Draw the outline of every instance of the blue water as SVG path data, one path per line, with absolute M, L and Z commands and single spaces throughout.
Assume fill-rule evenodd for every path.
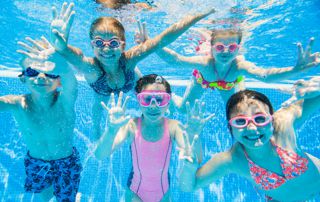
M 128 8 L 122 12 L 99 9 L 93 1 L 85 0 L 75 1 L 76 7 L 76 16 L 70 36 L 70 44 L 80 47 L 88 56 L 93 55 L 89 42 L 88 31 L 91 21 L 101 15 L 107 15 L 118 16 L 126 28 L 127 48 L 133 47 L 133 33 L 136 29 L 135 20 L 139 18 L 147 23 L 150 35 L 154 36 L 187 13 L 193 13 L 211 6 L 215 6 L 219 12 L 209 19 L 236 17 L 243 20 L 243 26 L 245 30 L 243 52 L 248 60 L 252 61 L 262 66 L 291 66 L 295 64 L 297 51 L 294 44 L 300 40 L 304 45 L 312 35 L 316 38 L 314 50 L 320 52 L 320 13 L 319 9 L 320 1 L 313 0 L 287 1 L 219 1 L 199 0 L 192 2 L 161 0 L 157 1 L 158 10 L 154 12 L 139 12 Z M 84 81 L 79 81 L 79 95 L 76 106 L 77 116 L 75 132 L 75 145 L 79 149 L 84 168 L 79 190 L 79 198 L 83 201 L 122 201 L 127 180 L 131 167 L 129 145 L 125 145 L 114 154 L 112 158 L 99 162 L 92 155 L 92 115 L 90 110 L 93 102 L 93 92 Z M 0 18 L 1 27 L 0 36 L 0 70 L 7 69 L 19 68 L 18 61 L 20 56 L 15 52 L 17 48 L 16 42 L 27 36 L 37 38 L 42 35 L 48 36 L 49 24 L 51 17 L 51 5 L 55 4 L 59 8 L 63 1 L 21 0 L 4 0 L 1 7 Z M 35 201 L 32 194 L 25 194 L 23 188 L 25 178 L 23 160 L 26 150 L 19 131 L 13 118 L 10 113 L 0 113 L 0 120 L 1 125 L 0 136 L 0 201 Z M 170 168 L 172 200 L 178 201 L 264 201 L 263 197 L 257 194 L 251 184 L 244 179 L 234 175 L 230 175 L 212 184 L 208 187 L 193 193 L 182 193 L 177 186 L 178 165 L 177 160 L 177 152 L 173 152 Z M 225 107 L 216 91 L 208 91 L 204 96 L 207 110 L 217 115 L 205 128 L 202 137 L 206 162 L 212 154 L 231 148 L 232 140 L 226 126 L 224 113 Z M 320 158 L 320 133 L 318 120 L 319 110 L 298 129 L 297 140 L 299 145 L 307 152 Z M 152 55 L 138 65 L 144 74 L 155 73 L 168 76 L 170 81 L 179 80 L 188 80 L 191 71 L 180 66 L 174 67 L 162 62 L 157 56 Z M 1 77 L 0 82 L 1 95 L 27 93 L 26 89 L 17 78 Z M 189 39 L 194 31 L 190 31 L 170 46 L 179 52 L 186 55 L 194 55 L 194 47 Z M 268 95 L 275 109 L 279 109 L 281 103 L 290 96 L 273 89 L 259 88 L 258 90 Z M 234 5 L 240 10 L 247 10 L 249 14 L 231 14 L 227 11 Z M 173 86 L 173 91 L 180 95 L 184 92 L 186 86 Z M 301 77 L 308 77 L 319 73 L 315 68 L 306 74 L 301 74 Z M 169 117 L 183 120 L 185 118 L 173 112 Z M 133 99 L 128 108 L 137 109 L 137 104 Z M 252 87 L 254 81 L 249 79 L 248 87 Z M 199 23 L 196 27 L 206 27 L 205 23 Z M 285 85 L 293 81 L 284 81 Z M 270 85 L 275 89 L 278 85 Z

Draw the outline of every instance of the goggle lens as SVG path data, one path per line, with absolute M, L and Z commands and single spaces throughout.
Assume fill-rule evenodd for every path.
M 151 105 L 152 101 L 154 101 L 158 107 L 164 107 L 168 105 L 171 97 L 170 94 L 169 94 L 165 92 L 142 92 L 137 95 L 138 101 L 139 102 L 141 106 L 147 107 Z
M 39 71 L 33 69 L 30 67 L 26 68 L 22 73 L 22 75 L 24 75 L 28 77 L 34 77 L 38 76 L 40 72 L 37 72 Z M 49 74 L 45 73 L 45 76 L 52 79 L 56 79 L 60 77 L 59 75 Z
M 261 127 L 266 125 L 272 121 L 272 117 L 271 115 L 261 114 L 257 114 L 252 117 L 248 117 L 242 116 L 233 117 L 229 122 L 230 125 L 236 128 L 243 128 L 247 127 L 251 120 L 256 126 L 257 126 Z
M 109 39 L 111 40 L 106 41 L 100 38 L 99 38 L 92 40 L 92 45 L 98 48 L 102 48 L 106 46 L 108 46 L 110 48 L 115 49 L 113 48 L 117 48 L 119 47 L 121 42 L 120 41 L 119 39 L 115 38 Z

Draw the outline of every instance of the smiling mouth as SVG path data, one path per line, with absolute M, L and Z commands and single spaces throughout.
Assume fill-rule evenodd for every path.
M 160 113 L 147 113 L 151 116 L 156 116 L 160 115 Z
M 251 141 L 255 141 L 259 139 L 262 139 L 264 135 L 262 134 L 260 135 L 256 135 L 244 136 L 244 138 Z
M 109 59 L 108 58 L 116 57 L 115 56 L 115 54 L 107 54 L 109 55 L 104 54 L 100 54 L 101 57 Z
M 34 84 L 37 86 L 49 86 L 46 84 Z

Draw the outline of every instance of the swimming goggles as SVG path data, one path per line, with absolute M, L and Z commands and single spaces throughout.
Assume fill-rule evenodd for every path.
M 168 105 L 171 97 L 170 94 L 164 91 L 142 91 L 141 93 L 137 94 L 137 98 L 140 105 L 145 107 L 149 107 L 151 105 L 152 101 L 154 101 L 158 107 L 164 107 Z
M 24 70 L 23 70 L 21 75 L 18 76 L 20 77 L 24 75 L 28 77 L 35 77 L 39 75 L 40 73 L 40 72 L 36 70 L 31 68 L 32 67 L 28 67 Z M 53 79 L 56 79 L 60 77 L 59 75 L 50 74 L 44 73 L 46 77 Z
M 213 45 L 213 46 L 217 52 L 222 52 L 227 48 L 229 52 L 233 52 L 237 50 L 236 49 L 240 46 L 236 43 L 232 43 L 226 46 L 225 44 L 218 42 Z
M 271 122 L 272 121 L 272 117 L 273 116 L 261 113 L 260 113 L 250 117 L 244 116 L 242 115 L 234 117 L 229 120 L 229 124 L 234 127 L 240 129 L 247 127 L 251 120 L 253 124 L 259 127 L 261 127 L 265 126 Z
M 92 45 L 98 48 L 102 48 L 106 46 L 107 46 L 112 49 L 118 48 L 120 46 L 121 42 L 118 38 L 111 38 L 110 40 L 106 41 L 104 39 L 100 38 L 96 38 L 91 41 L 91 43 Z

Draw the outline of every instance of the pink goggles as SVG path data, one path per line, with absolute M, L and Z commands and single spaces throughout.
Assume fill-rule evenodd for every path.
M 112 49 L 118 48 L 121 44 L 121 41 L 117 38 L 111 38 L 110 40 L 106 41 L 104 39 L 100 38 L 96 38 L 91 41 L 91 43 L 92 45 L 98 48 L 102 48 L 106 46 L 107 46 Z
M 137 94 L 137 98 L 140 105 L 146 107 L 150 106 L 153 100 L 155 102 L 158 107 L 164 107 L 168 105 L 171 97 L 170 94 L 164 91 L 142 91 L 141 93 Z
M 232 43 L 226 46 L 225 44 L 217 42 L 217 44 L 216 42 L 213 46 L 217 52 L 222 52 L 227 48 L 229 52 L 233 52 L 237 50 L 236 49 L 240 46 L 236 43 Z
M 256 126 L 261 127 L 265 126 L 268 124 L 272 121 L 272 116 L 270 115 L 259 113 L 261 114 L 257 114 L 251 117 L 243 116 L 242 115 L 234 117 L 229 120 L 229 124 L 234 127 L 237 128 L 241 129 L 247 127 L 251 120 Z

